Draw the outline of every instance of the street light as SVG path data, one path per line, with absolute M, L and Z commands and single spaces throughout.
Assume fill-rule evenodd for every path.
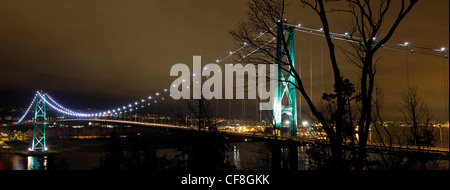
M 307 126 L 308 124 L 308 122 L 307 121 L 303 121 L 302 124 L 303 126 Z

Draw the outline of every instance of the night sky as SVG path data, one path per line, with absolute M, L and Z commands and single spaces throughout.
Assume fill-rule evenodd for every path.
M 16 1 L 0 1 L 0 106 L 13 105 L 24 107 L 28 105 L 36 90 L 43 89 L 65 104 L 80 109 L 94 107 L 107 109 L 138 100 L 169 86 L 176 77 L 169 77 L 170 68 L 177 63 L 183 63 L 192 66 L 192 55 L 202 55 L 202 64 L 210 63 L 225 56 L 238 46 L 228 31 L 236 29 L 238 23 L 246 20 L 246 1 L 242 0 L 150 0 L 97 0 L 14 0 Z M 424 0 L 419 2 L 401 24 L 391 41 L 400 43 L 407 42 L 432 48 L 449 47 L 449 0 Z M 400 93 L 406 89 L 406 52 L 380 50 L 377 71 L 377 84 L 383 88 L 385 95 L 383 114 L 388 121 L 400 119 L 398 112 Z M 408 57 L 414 65 L 414 80 L 436 120 L 443 120 L 445 115 L 444 81 L 448 84 L 448 73 L 444 80 L 444 67 L 442 58 L 418 55 Z M 305 87 L 309 90 L 309 42 L 312 41 L 313 63 L 314 100 L 320 99 L 322 76 L 320 72 L 321 38 L 300 33 L 295 38 L 298 62 L 302 62 L 302 75 L 305 79 Z M 308 8 L 303 8 L 298 1 L 291 1 L 287 16 L 290 22 L 312 28 L 321 28 L 319 18 Z M 331 31 L 344 33 L 351 25 L 351 20 L 341 13 L 332 13 L 330 17 Z M 344 76 L 351 79 L 357 79 L 357 69 L 346 63 L 346 58 L 339 54 Z M 324 57 L 324 87 L 329 93 L 331 80 L 329 61 Z M 448 59 L 445 67 L 448 71 Z

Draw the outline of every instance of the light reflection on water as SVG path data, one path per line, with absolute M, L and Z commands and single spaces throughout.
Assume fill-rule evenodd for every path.
M 60 167 L 62 158 L 67 164 L 69 170 L 90 170 L 97 166 L 98 166 L 100 158 L 104 155 L 104 150 L 88 151 L 81 151 L 78 149 L 67 147 L 68 151 L 64 151 L 50 158 L 46 156 L 28 156 L 26 157 L 13 154 L 0 154 L 0 169 L 9 170 L 43 170 L 62 169 L 60 168 L 55 168 L 55 164 Z M 271 170 L 271 150 L 266 146 L 264 142 L 234 142 L 229 144 L 230 148 L 226 155 L 230 164 L 234 166 L 236 170 Z M 308 150 L 314 148 L 309 145 L 295 147 L 298 161 L 298 170 L 306 170 L 315 169 L 314 160 L 308 154 Z M 161 157 L 165 156 L 171 158 L 178 154 L 177 150 L 170 148 L 164 148 L 162 149 L 158 149 L 157 156 Z M 288 159 L 289 150 L 285 148 L 281 148 L 281 166 L 284 160 Z M 448 169 L 448 159 L 446 162 L 446 166 Z
M 39 156 L 30 156 L 26 157 L 17 155 L 9 154 L 5 155 L 0 155 L 1 159 L 0 161 L 1 163 L 0 164 L 4 166 L 5 167 L 1 169 L 10 170 L 45 170 L 47 166 L 47 156 L 41 157 L 43 156 L 37 157 Z
M 0 169 L 11 170 L 47 170 L 48 168 L 49 160 L 48 156 L 23 156 L 12 154 L 0 154 L 0 165 L 4 166 L 0 168 Z M 64 159 L 69 165 L 69 170 L 88 170 L 92 169 L 97 166 L 98 166 L 99 160 L 103 154 L 102 152 L 94 152 L 72 151 L 67 151 L 54 156 L 51 162 L 59 161 L 60 159 Z M 236 143 L 231 145 L 232 150 L 227 154 L 231 164 L 234 165 L 237 170 L 246 169 L 251 169 L 255 167 L 248 163 L 253 161 L 255 156 L 259 154 L 255 151 L 249 151 L 254 147 L 249 143 Z M 175 150 L 170 149 L 160 149 L 160 151 L 157 151 L 159 157 L 165 156 L 172 157 L 177 154 Z M 245 160 L 244 164 L 241 160 L 242 157 Z M 244 155 L 241 154 L 242 150 Z
M 47 156 L 28 156 L 27 159 L 27 170 L 45 170 L 47 166 Z
M 240 158 L 239 149 L 236 148 L 236 146 L 233 146 L 233 151 L 234 165 L 236 168 L 236 169 L 240 170 L 241 168 L 240 162 Z
M 14 170 L 24 170 L 23 157 L 17 156 L 15 156 L 11 158 L 12 168 Z

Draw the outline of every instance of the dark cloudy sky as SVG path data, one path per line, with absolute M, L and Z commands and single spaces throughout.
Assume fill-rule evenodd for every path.
M 0 0 L 0 92 L 4 98 L 9 94 L 19 93 L 23 95 L 3 99 L 2 104 L 16 104 L 26 107 L 35 90 L 44 89 L 63 101 L 98 102 L 99 107 L 108 107 L 109 102 L 117 102 L 121 104 L 145 97 L 159 89 L 167 88 L 174 79 L 169 74 L 171 66 L 177 63 L 192 64 L 192 55 L 201 55 L 204 65 L 224 56 L 236 46 L 228 31 L 235 29 L 238 23 L 245 20 L 246 8 L 246 1 L 241 0 L 68 0 Z M 401 25 L 392 40 L 398 42 L 406 41 L 434 48 L 449 47 L 449 0 L 423 0 L 417 4 Z M 444 80 L 448 82 L 448 76 L 444 79 L 442 59 L 418 55 L 411 57 L 414 61 L 414 80 L 428 103 L 436 119 L 444 119 Z M 391 52 L 384 50 L 380 54 L 380 63 L 378 69 L 378 83 L 383 87 L 385 94 L 385 114 L 388 119 L 398 119 L 396 115 L 400 93 L 406 89 L 406 54 L 401 52 Z M 296 36 L 296 43 L 303 49 L 299 54 L 303 63 L 309 63 L 309 40 L 313 41 L 314 79 L 314 93 L 319 99 L 321 81 L 320 64 L 320 38 L 300 34 Z M 318 18 L 308 9 L 301 6 L 297 1 L 293 1 L 288 10 L 289 20 L 313 28 L 321 28 Z M 333 32 L 343 32 L 350 27 L 351 20 L 341 14 L 333 14 L 330 19 Z M 349 67 L 344 74 L 351 78 L 355 78 L 356 69 Z M 309 77 L 309 64 L 303 64 L 302 69 L 305 77 Z M 327 62 L 325 57 L 324 79 L 330 79 Z M 326 80 L 325 89 L 331 89 Z

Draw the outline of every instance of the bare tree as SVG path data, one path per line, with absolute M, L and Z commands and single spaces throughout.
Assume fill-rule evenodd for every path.
M 428 147 L 433 146 L 436 142 L 436 138 L 433 134 L 432 128 L 430 126 L 430 122 L 432 118 L 429 111 L 428 107 L 425 102 L 423 97 L 418 93 L 417 87 L 412 87 L 402 93 L 402 100 L 400 109 L 403 115 L 404 121 L 406 125 L 410 130 L 407 140 L 408 145 L 413 146 L 414 149 L 417 149 L 418 156 L 420 164 L 422 170 L 426 169 L 426 163 L 430 160 L 428 156 L 427 157 L 423 151 L 424 147 Z
M 212 113 L 213 113 L 211 107 L 211 102 L 203 97 L 197 100 L 185 100 L 188 109 L 191 113 L 197 122 L 198 130 L 199 131 L 203 130 L 204 129 L 208 129 L 208 131 L 216 131 L 217 129 L 217 118 L 214 117 Z
M 420 147 L 423 143 L 424 139 L 423 139 L 426 128 L 431 120 L 431 116 L 429 112 L 428 108 L 424 101 L 424 99 L 418 92 L 417 87 L 412 87 L 407 90 L 401 94 L 402 99 L 401 106 L 401 112 L 402 112 L 405 124 L 410 127 L 410 134 L 411 136 L 408 143 L 414 146 Z
M 326 0 L 299 0 L 303 5 L 312 9 L 320 19 L 327 44 L 333 73 L 336 98 L 335 120 L 331 124 L 313 102 L 304 87 L 302 79 L 295 70 L 287 70 L 285 65 L 294 67 L 293 60 L 290 60 L 289 49 L 286 36 L 277 33 L 274 28 L 284 27 L 286 2 L 282 0 L 250 0 L 248 4 L 249 9 L 247 22 L 240 23 L 237 30 L 231 32 L 232 36 L 241 43 L 248 43 L 253 48 L 240 54 L 243 61 L 262 64 L 262 63 L 271 64 L 275 60 L 282 63 L 281 69 L 296 80 L 295 87 L 301 93 L 310 109 L 312 114 L 321 124 L 330 142 L 332 155 L 332 165 L 334 169 L 343 169 L 343 136 L 345 127 L 346 107 L 343 78 L 339 66 L 335 47 L 328 20 L 328 13 L 333 10 L 326 7 Z M 362 171 L 367 152 L 366 148 L 370 126 L 372 122 L 372 97 L 376 72 L 374 58 L 377 51 L 390 39 L 401 22 L 417 2 L 417 0 L 410 0 L 408 4 L 405 0 L 401 0 L 401 9 L 396 11 L 396 16 L 392 25 L 384 22 L 386 14 L 393 9 L 391 0 L 384 0 L 375 2 L 355 0 L 346 0 L 349 9 L 339 11 L 350 13 L 353 17 L 353 29 L 350 39 L 353 50 L 350 55 L 361 70 L 359 83 L 361 103 L 360 109 L 354 111 L 361 113 L 357 122 L 359 127 L 358 134 L 359 138 L 357 160 L 354 168 Z M 281 40 L 284 51 L 278 53 L 274 42 L 275 37 L 279 41 Z M 279 60 L 275 54 L 280 53 L 286 55 L 287 59 Z M 246 56 L 256 49 L 261 53 L 257 56 Z M 258 37 L 268 32 L 269 37 Z
M 241 59 L 248 62 L 262 64 L 272 64 L 275 60 L 281 63 L 280 67 L 286 74 L 294 77 L 296 81 L 294 85 L 297 90 L 302 94 L 315 118 L 322 124 L 322 128 L 326 133 L 331 145 L 333 167 L 337 169 L 342 168 L 342 144 L 343 140 L 341 135 L 335 135 L 342 133 L 341 129 L 343 124 L 342 119 L 345 104 L 342 95 L 341 85 L 342 81 L 334 52 L 334 46 L 332 43 L 332 60 L 334 75 L 338 85 L 336 85 L 337 101 L 337 105 L 335 131 L 323 114 L 316 107 L 307 93 L 303 85 L 303 81 L 295 69 L 287 70 L 285 66 L 289 66 L 294 69 L 293 60 L 290 60 L 290 54 L 287 41 L 288 39 L 283 35 L 278 35 L 274 28 L 284 27 L 286 21 L 284 17 L 286 4 L 284 0 L 250 0 L 248 6 L 250 10 L 248 14 L 249 21 L 239 24 L 238 29 L 230 32 L 235 39 L 241 43 L 247 43 L 253 48 L 248 50 L 250 52 L 254 49 L 258 49 L 263 55 L 259 54 L 256 56 L 248 56 L 246 51 L 240 55 Z M 286 51 L 277 52 L 276 43 L 271 43 L 277 38 L 281 42 L 282 48 Z M 277 53 L 284 54 L 287 59 L 279 60 Z M 268 37 L 257 38 L 257 36 L 268 32 Z M 328 33 L 330 29 L 326 28 Z
M 387 42 L 388 42 L 402 21 L 411 10 L 418 0 L 409 0 L 409 3 L 405 0 L 400 1 L 400 10 L 395 10 L 392 0 L 385 0 L 373 2 L 366 0 L 348 0 L 351 9 L 344 11 L 350 13 L 353 17 L 353 30 L 350 36 L 354 50 L 353 56 L 356 64 L 361 70 L 360 77 L 361 113 L 360 117 L 358 121 L 359 128 L 358 132 L 359 136 L 359 142 L 358 161 L 355 165 L 357 170 L 362 170 L 364 161 L 366 157 L 366 148 L 370 126 L 372 123 L 372 103 L 375 80 L 376 66 L 376 61 L 374 61 L 377 51 Z M 396 15 L 393 20 L 393 24 L 387 23 L 385 17 L 390 11 Z

